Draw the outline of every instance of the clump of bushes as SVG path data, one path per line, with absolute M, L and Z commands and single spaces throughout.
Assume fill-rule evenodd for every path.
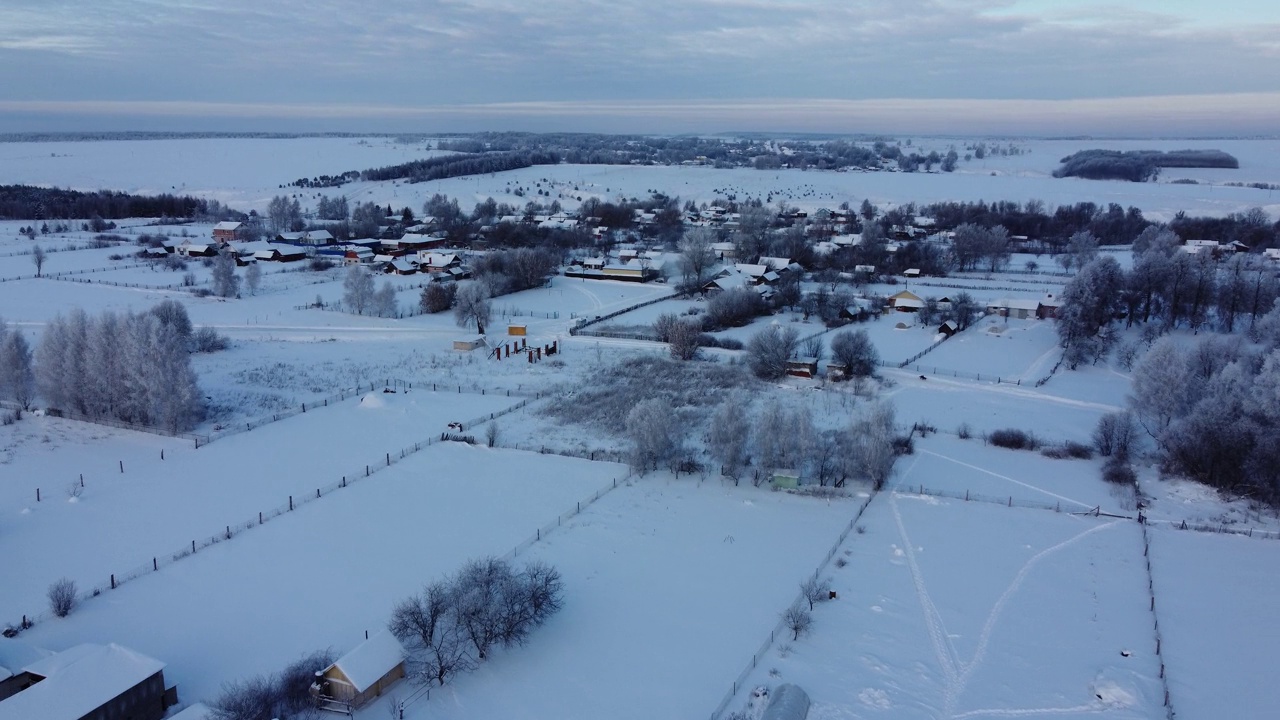
M 1093 456 L 1093 449 L 1086 445 L 1077 442 L 1067 441 L 1060 445 L 1049 446 L 1041 449 L 1041 454 L 1052 459 L 1091 459 Z
M 47 593 L 51 611 L 56 617 L 63 618 L 69 615 L 77 603 L 78 595 L 75 582 L 67 578 L 63 578 L 56 581 L 49 586 Z
M 1003 429 L 990 432 L 987 439 L 990 444 L 1007 449 L 1028 450 L 1036 450 L 1039 446 L 1038 440 L 1030 433 L 1016 429 Z
M 220 696 L 210 705 L 211 716 L 217 720 L 259 720 L 263 718 L 277 718 L 281 720 L 299 720 L 316 717 L 315 703 L 310 694 L 310 688 L 315 679 L 315 673 L 324 670 L 336 660 L 330 649 L 314 652 L 292 663 L 277 675 L 257 675 L 242 680 L 224 683 Z
M 1102 477 L 1106 482 L 1114 484 L 1131 486 L 1136 484 L 1137 479 L 1134 471 L 1128 463 L 1119 461 L 1113 459 L 1105 464 L 1102 471 Z

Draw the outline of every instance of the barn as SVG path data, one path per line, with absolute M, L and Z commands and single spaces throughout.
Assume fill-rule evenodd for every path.
M 316 681 L 310 690 L 322 708 L 348 712 L 364 705 L 405 676 L 405 663 L 406 653 L 403 647 L 392 634 L 384 630 L 363 642 L 328 667 L 316 673 Z
M 177 687 L 167 687 L 163 675 L 164 663 L 116 644 L 100 645 L 86 643 L 48 656 L 27 665 L 7 681 L 17 690 L 0 703 L 0 720 L 159 720 L 177 700 Z

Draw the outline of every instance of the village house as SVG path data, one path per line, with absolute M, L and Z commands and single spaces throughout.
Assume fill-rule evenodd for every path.
M 989 303 L 986 308 L 986 313 L 1008 318 L 1025 319 L 1036 317 L 1040 306 L 1040 301 L 1020 298 L 1002 298 Z
M 215 242 L 230 242 L 241 238 L 241 229 L 244 223 L 225 221 L 216 224 L 212 231 L 212 237 Z
M 0 704 L 0 720 L 159 720 L 177 700 L 177 686 L 166 687 L 163 673 L 164 663 L 119 645 L 82 644 L 27 664 L 1 684 L 12 691 Z
M 888 298 L 887 308 L 901 312 L 916 312 L 923 308 L 925 304 L 922 298 L 909 291 L 904 290 Z
M 326 668 L 316 673 L 316 680 L 310 690 L 322 709 L 335 710 L 348 713 L 363 706 L 380 695 L 405 676 L 405 661 L 407 654 L 397 639 L 389 632 L 383 630 L 360 644 Z

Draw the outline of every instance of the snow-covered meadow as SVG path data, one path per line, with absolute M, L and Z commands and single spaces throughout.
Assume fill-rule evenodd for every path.
M 552 418 L 546 398 L 496 420 L 498 449 L 442 442 L 398 458 L 397 453 L 462 423 L 500 413 L 534 394 L 569 397 L 576 389 L 604 385 L 628 357 L 667 354 L 666 345 L 634 339 L 569 336 L 572 324 L 670 295 L 670 285 L 554 278 L 549 286 L 495 299 L 490 344 L 508 342 L 506 323 L 525 325 L 531 345 L 560 341 L 560 354 L 537 363 L 455 351 L 452 342 L 467 334 L 448 313 L 389 320 L 306 306 L 342 298 L 342 273 L 264 263 L 260 291 L 225 301 L 175 287 L 189 270 L 200 288 L 211 273 L 198 259 L 180 272 L 133 266 L 137 244 L 90 249 L 94 234 L 79 230 L 39 237 L 49 253 L 44 273 L 83 273 L 35 280 L 29 241 L 8 221 L 0 224 L 0 281 L 1 313 L 34 346 L 46 321 L 75 309 L 143 312 L 165 299 L 181 300 L 193 320 L 230 338 L 229 350 L 192 356 L 211 413 L 195 431 L 204 435 L 307 404 L 308 410 L 208 444 L 34 415 L 0 428 L 0 549 L 7 557 L 0 587 L 0 623 L 38 615 L 22 639 L 57 651 L 81 642 L 119 642 L 164 660 L 184 702 L 214 700 L 224 682 L 277 670 L 312 649 L 347 650 L 385 623 L 393 603 L 473 558 L 510 552 L 551 563 L 565 575 L 565 608 L 521 647 L 501 650 L 474 672 L 410 704 L 408 719 L 705 717 L 712 712 L 860 506 L 860 485 L 828 500 L 733 484 L 712 472 L 631 477 L 625 466 L 553 454 L 626 451 L 627 441 L 599 427 Z M 755 406 L 774 401 L 811 410 L 818 430 L 842 429 L 875 398 L 893 402 L 899 425 L 937 428 L 920 437 L 824 571 L 839 597 L 816 608 L 812 633 L 773 644 L 728 708 L 741 708 L 753 686 L 797 681 L 815 700 L 811 718 L 1165 717 L 1135 499 L 1100 480 L 1101 458 L 1069 460 L 987 446 L 983 434 L 1006 428 L 1026 430 L 1046 443 L 1087 442 L 1100 416 L 1124 407 L 1131 376 L 1113 360 L 1051 374 L 1060 354 L 1053 322 L 986 317 L 947 341 L 907 313 L 860 324 L 887 365 L 926 354 L 865 384 L 793 378 L 751 385 Z M 570 210 L 585 198 L 647 197 L 653 189 L 694 202 L 768 196 L 808 210 L 868 199 L 881 205 L 940 200 L 1030 200 L 1135 204 L 1151 217 L 1238 212 L 1256 206 L 1280 215 L 1272 193 L 1225 182 L 1280 182 L 1280 141 L 1185 142 L 1015 141 L 1030 152 L 963 163 L 955 174 L 724 170 L 702 167 L 551 166 L 425 183 L 358 183 L 318 191 L 280 187 L 294 179 L 429 157 L 430 145 L 379 138 L 299 138 L 0 144 L 0 180 L 86 189 L 189 193 L 261 212 L 270 196 L 293 191 L 307 207 L 321 193 L 415 209 L 437 191 L 456 197 L 464 210 L 487 197 L 521 206 L 538 182 Z M 1171 696 L 1180 718 L 1267 717 L 1279 701 L 1266 685 L 1275 626 L 1264 600 L 1275 595 L 1280 542 L 1173 530 L 1168 521 L 1276 529 L 1274 514 L 1139 466 L 1154 534 L 1152 560 Z M 1175 148 L 1218 146 L 1241 158 L 1241 170 L 1176 170 L 1147 185 L 1052 179 L 1058 158 L 1085 147 Z M 1023 272 L 1028 259 L 1053 272 L 1050 258 L 1014 256 L 1009 271 L 871 286 L 873 292 L 1031 299 L 1060 290 L 1066 277 Z M 64 575 L 88 592 L 116 573 L 129 581 L 87 599 L 66 619 L 47 619 L 45 589 Z M 625 332 L 705 303 L 670 298 L 592 326 Z M 812 335 L 823 326 L 785 312 L 718 335 L 743 341 L 773 321 Z M 159 227 L 140 220 L 114 232 L 208 238 L 211 226 Z M 339 390 L 386 380 L 413 382 L 410 393 L 368 390 L 316 407 Z M 403 310 L 416 307 L 421 279 L 389 276 Z M 705 352 L 707 363 L 733 370 L 742 353 L 719 349 Z M 293 495 L 299 507 L 246 530 L 234 527 L 286 505 Z M 232 537 L 184 555 L 188 543 L 219 536 L 231 524 Z M 386 700 L 356 714 L 365 720 L 387 716 Z M 360 480 L 302 504 L 346 476 Z M 486 426 L 466 427 L 483 445 Z

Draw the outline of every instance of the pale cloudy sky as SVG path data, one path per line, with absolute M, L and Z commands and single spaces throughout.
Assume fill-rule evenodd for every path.
M 127 129 L 401 130 L 544 129 L 658 132 L 761 130 L 850 132 L 1188 135 L 1277 133 L 1280 128 L 1280 3 L 1275 0 L 1119 0 L 1103 3 L 1062 0 L 363 0 L 1 0 L 0 5 L 0 130 Z

